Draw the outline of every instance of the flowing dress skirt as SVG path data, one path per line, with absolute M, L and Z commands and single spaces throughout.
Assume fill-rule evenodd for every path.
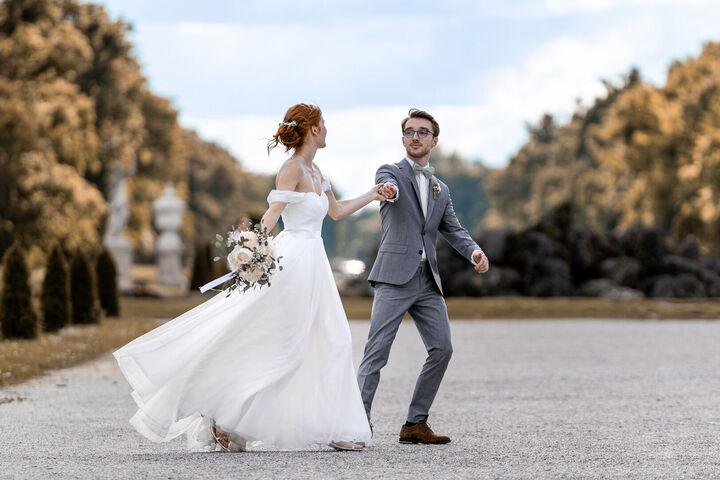
M 208 437 L 208 429 L 213 419 L 221 430 L 266 448 L 291 449 L 317 448 L 335 440 L 370 442 L 370 431 L 354 373 L 350 331 L 319 232 L 286 232 L 275 238 L 275 254 L 282 257 L 283 270 L 274 272 L 271 286 L 227 296 L 224 292 L 126 345 L 114 353 L 122 371 L 133 389 L 132 395 L 139 408 L 130 421 L 138 432 L 155 442 L 165 442 L 187 432 L 190 446 L 200 446 Z

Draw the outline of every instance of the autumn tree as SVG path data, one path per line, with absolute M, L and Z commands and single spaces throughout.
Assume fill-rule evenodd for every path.
M 180 196 L 190 204 L 181 233 L 188 244 L 197 236 L 227 228 L 235 216 L 262 205 L 270 183 L 261 176 L 247 174 L 227 151 L 205 141 L 178 125 L 177 112 L 170 101 L 151 92 L 127 35 L 132 26 L 111 18 L 102 6 L 71 0 L 10 0 L 0 3 L 0 172 L 0 254 L 17 238 L 46 252 L 56 240 L 65 250 L 94 249 L 99 244 L 107 213 L 108 177 L 116 163 L 132 175 L 128 183 L 130 215 L 127 233 L 133 241 L 141 258 L 152 258 L 155 234 L 152 224 L 152 202 L 159 196 L 166 182 L 173 182 Z M 192 168 L 207 168 L 208 176 Z

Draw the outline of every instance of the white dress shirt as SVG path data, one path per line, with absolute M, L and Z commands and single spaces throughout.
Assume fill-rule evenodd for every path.
M 415 174 L 415 179 L 419 189 L 420 197 L 420 202 L 422 211 L 425 218 L 427 219 L 428 192 L 429 184 L 429 179 L 421 172 L 413 171 Z M 421 261 L 427 260 L 425 250 L 423 245 L 421 257 Z M 405 160 L 407 161 L 411 168 L 414 163 L 406 157 Z

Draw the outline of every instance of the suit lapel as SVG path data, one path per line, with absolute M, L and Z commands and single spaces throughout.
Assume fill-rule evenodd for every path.
M 404 173 L 410 182 L 412 186 L 417 202 L 419 208 L 420 206 L 420 214 L 422 215 L 421 199 L 418 186 L 415 177 L 414 173 L 411 168 L 407 161 L 408 160 L 403 159 L 402 161 L 396 164 L 400 170 Z
M 433 186 L 438 180 L 432 175 L 428 182 L 428 193 L 427 195 L 428 201 L 426 219 L 426 223 L 430 219 L 433 211 L 433 208 L 436 202 L 434 198 L 433 191 Z

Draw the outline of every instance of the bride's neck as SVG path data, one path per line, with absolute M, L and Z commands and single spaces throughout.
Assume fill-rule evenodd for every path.
M 301 158 L 303 162 L 308 168 L 312 167 L 313 162 L 317 149 L 314 145 L 304 145 L 297 150 L 296 149 L 295 155 Z

